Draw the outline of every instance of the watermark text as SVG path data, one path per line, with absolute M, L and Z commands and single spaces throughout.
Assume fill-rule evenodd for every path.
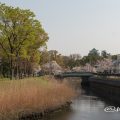
M 107 107 L 103 110 L 106 112 L 120 112 L 120 107 L 110 106 Z

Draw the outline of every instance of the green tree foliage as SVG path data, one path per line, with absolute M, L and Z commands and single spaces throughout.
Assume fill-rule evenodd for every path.
M 47 50 L 43 50 L 45 51 L 41 51 L 40 58 L 40 65 L 43 65 L 49 62 L 50 58 L 49 59 L 49 54 Z
M 55 60 L 56 62 L 64 68 L 71 69 L 75 67 L 81 66 L 85 66 L 86 64 L 87 63 L 92 65 L 93 66 L 100 60 L 104 60 L 102 59 L 107 58 L 111 55 L 109 54 L 105 51 L 104 50 L 101 52 L 101 56 L 99 52 L 99 51 L 94 48 L 91 50 L 90 50 L 87 56 L 84 56 L 81 58 L 80 54 L 72 54 L 69 56 L 64 56 L 60 54 L 59 53 L 59 52 L 55 50 L 51 50 L 47 52 L 48 51 L 43 51 L 41 57 L 41 65 L 47 63 L 47 62 Z M 115 58 L 114 55 L 113 58 Z
M 106 50 L 103 50 L 101 53 L 101 57 L 106 58 L 108 58 L 110 56 L 109 52 L 108 54 Z
M 92 65 L 96 64 L 98 60 L 102 59 L 102 57 L 100 55 L 99 51 L 94 48 L 91 50 L 90 50 L 87 56 L 83 56 L 83 57 L 80 61 L 80 65 L 85 66 L 87 62 L 88 63 Z
M 112 57 L 112 60 L 117 60 L 117 55 L 112 55 L 111 59 Z
M 84 56 L 80 61 L 80 65 L 85 66 L 87 64 L 85 63 L 90 63 L 90 60 L 88 56 Z
M 14 70 L 19 68 L 19 64 L 18 66 L 19 60 L 23 59 L 31 60 L 31 62 L 37 62 L 39 61 L 38 56 L 39 56 L 38 49 L 39 48 L 46 45 L 46 41 L 48 40 L 48 36 L 47 34 L 42 27 L 39 21 L 35 19 L 35 17 L 34 13 L 29 10 L 23 10 L 17 7 L 18 8 L 10 7 L 12 6 L 7 6 L 4 4 L 0 4 L 0 45 L 1 55 L 6 57 L 8 60 L 10 66 L 10 70 L 11 80 L 14 75 Z
M 97 51 L 94 47 L 93 49 L 89 51 L 88 56 L 94 56 L 99 57 L 100 53 L 98 51 L 98 49 Z
M 97 61 L 98 60 L 101 58 L 100 55 L 101 54 L 97 51 L 99 50 L 96 50 L 94 47 L 93 49 L 89 51 L 88 55 L 89 63 L 92 65 L 94 65 Z

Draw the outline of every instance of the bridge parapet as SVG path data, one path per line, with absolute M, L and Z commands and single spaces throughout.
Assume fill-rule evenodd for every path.
M 68 77 L 90 77 L 94 75 L 93 73 L 87 72 L 66 72 L 61 74 L 55 75 L 55 77 L 59 77 L 63 78 Z

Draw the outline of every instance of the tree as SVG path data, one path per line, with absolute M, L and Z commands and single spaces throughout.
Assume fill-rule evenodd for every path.
M 80 61 L 80 65 L 85 66 L 87 64 L 85 63 L 90 63 L 90 60 L 88 56 L 84 56 Z
M 103 50 L 101 53 L 101 55 L 103 58 L 107 58 L 111 55 L 105 51 L 107 50 Z
M 50 60 L 49 61 L 50 57 L 49 59 L 49 54 L 47 50 L 43 51 L 41 51 L 40 60 L 40 65 L 43 65 L 49 62 Z
M 90 51 L 88 54 L 89 62 L 91 65 L 94 65 L 97 61 L 98 60 L 100 59 L 100 53 L 98 52 L 99 51 L 94 48 L 91 50 Z
M 57 50 L 52 50 L 48 51 L 51 61 L 52 60 L 56 61 L 57 60 L 58 52 Z
M 105 58 L 102 60 L 98 60 L 97 65 L 97 72 L 106 72 L 104 71 L 110 72 L 111 69 L 113 64 L 111 59 L 107 59 Z
M 57 51 L 55 50 L 51 50 L 49 51 L 45 50 L 41 52 L 41 57 L 40 64 L 42 65 L 49 62 L 54 61 L 56 61 L 60 66 L 64 66 L 63 60 L 63 56 Z
M 71 53 L 70 58 L 76 60 L 80 60 L 81 59 L 81 55 L 79 54 L 72 54 Z
M 113 55 L 111 56 L 113 61 L 116 60 L 117 60 L 117 55 Z
M 19 65 L 18 64 L 21 57 L 29 59 L 35 54 L 41 46 L 45 46 L 48 39 L 48 35 L 47 34 L 42 27 L 39 21 L 35 19 L 35 17 L 34 13 L 29 10 L 23 10 L 17 7 L 18 8 L 10 7 L 12 6 L 7 6 L 4 4 L 0 4 L 0 48 L 4 54 L 4 56 L 6 56 L 9 62 L 10 67 L 10 72 L 11 80 L 14 76 L 14 75 L 15 66 L 18 74 Z
M 88 56 L 94 56 L 99 57 L 100 53 L 98 51 L 98 49 L 97 51 L 94 47 L 93 49 L 89 51 Z
M 67 68 L 72 69 L 72 68 L 80 65 L 80 60 L 78 59 L 75 58 L 77 57 L 74 57 L 70 55 L 71 56 L 63 56 L 63 63 L 65 68 Z

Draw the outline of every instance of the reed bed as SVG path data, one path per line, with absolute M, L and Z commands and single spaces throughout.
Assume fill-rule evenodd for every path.
M 0 120 L 18 119 L 16 118 L 18 118 L 20 114 L 26 113 L 37 112 L 42 112 L 48 109 L 53 109 L 64 104 L 72 99 L 74 95 L 74 90 L 70 87 L 67 85 L 63 83 L 59 83 L 53 79 L 51 79 L 47 77 L 43 77 L 41 78 L 32 78 L 20 80 L 11 80 L 13 81 L 8 80 L 4 80 L 0 81 Z

